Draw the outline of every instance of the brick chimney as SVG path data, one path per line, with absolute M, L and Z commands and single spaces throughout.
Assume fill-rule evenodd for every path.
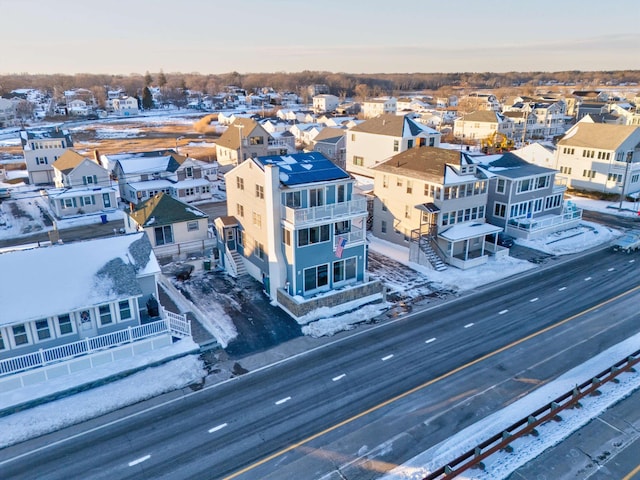
M 98 165 L 102 164 L 100 162 L 100 154 L 98 149 L 94 149 L 94 160 Z

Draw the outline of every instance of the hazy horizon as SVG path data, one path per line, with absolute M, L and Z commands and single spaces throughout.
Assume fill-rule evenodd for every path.
M 636 70 L 640 68 L 638 60 L 640 5 L 636 0 L 618 0 L 610 3 L 603 14 L 602 2 L 576 0 L 525 2 L 459 0 L 450 4 L 426 2 L 418 7 L 404 7 L 395 3 L 372 0 L 363 5 L 327 0 L 318 5 L 293 0 L 245 1 L 234 4 L 188 0 L 176 3 L 160 0 L 150 3 L 115 0 L 107 4 L 83 5 L 71 0 L 46 1 L 0 0 L 4 19 L 21 19 L 4 23 L 0 35 L 0 45 L 4 46 L 0 63 L 0 74 L 65 74 L 87 73 L 124 74 L 165 71 L 202 74 L 300 72 L 305 70 L 355 74 L 392 73 L 518 72 L 579 70 L 583 71 Z

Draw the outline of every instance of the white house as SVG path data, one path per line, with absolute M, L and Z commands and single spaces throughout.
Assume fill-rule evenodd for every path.
M 139 109 L 138 100 L 133 97 L 126 96 L 126 97 L 117 98 L 112 100 L 112 106 L 113 110 L 116 115 L 126 116 L 137 115 L 139 114 Z
M 424 125 L 418 123 L 406 116 L 391 114 L 386 114 L 367 120 L 348 131 L 346 146 L 346 170 L 353 173 L 374 177 L 370 169 L 380 163 L 405 150 L 420 146 L 440 146 L 440 133 Z
M 393 97 L 386 97 L 384 98 L 377 98 L 364 101 L 362 105 L 362 112 L 365 119 L 373 118 L 385 114 L 391 114 L 395 115 L 397 111 L 397 100 Z
M 118 191 L 117 184 L 113 186 L 108 171 L 99 164 L 96 160 L 82 155 L 73 150 L 69 149 L 53 164 L 54 174 L 54 181 L 56 188 L 44 190 L 44 195 L 48 200 L 51 208 L 58 218 L 74 215 L 94 213 L 104 211 L 114 210 L 117 206 L 118 200 Z
M 5 252 L 0 254 L 0 272 L 34 272 L 21 275 L 0 275 L 0 390 L 4 393 L 25 385 L 46 382 L 50 376 L 60 377 L 146 351 L 171 344 L 173 337 L 190 337 L 189 324 L 182 315 L 170 314 L 157 304 L 158 294 L 157 281 L 161 269 L 144 232 L 66 244 Z
M 313 111 L 317 114 L 332 112 L 339 106 L 340 100 L 337 96 L 329 94 L 321 94 L 313 97 Z
M 30 184 L 49 184 L 53 183 L 53 171 L 52 164 L 68 149 L 74 146 L 69 131 L 56 127 L 52 127 L 35 130 L 24 130 L 20 132 L 20 136 Z
M 490 138 L 495 133 L 503 134 L 509 138 L 513 138 L 513 121 L 503 115 L 492 110 L 478 110 L 455 120 L 453 132 L 455 138 L 466 140 L 481 140 Z
M 615 194 L 632 194 L 640 191 L 640 126 L 614 125 L 598 123 L 577 122 L 558 143 L 556 155 L 557 168 L 567 179 L 571 188 Z

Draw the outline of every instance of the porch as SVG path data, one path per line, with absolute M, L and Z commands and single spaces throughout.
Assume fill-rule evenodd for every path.
M 488 250 L 485 243 L 485 236 L 492 234 L 496 234 L 502 231 L 502 228 L 488 223 L 469 222 L 454 225 L 442 232 L 438 234 L 438 243 L 442 245 L 441 251 L 443 252 L 447 263 L 463 270 L 471 268 L 487 263 L 488 259 Z
M 515 217 L 509 220 L 505 228 L 505 233 L 514 237 L 529 240 L 536 239 L 561 230 L 565 230 L 576 227 L 580 222 L 582 218 L 582 210 L 570 201 L 568 201 L 564 208 L 562 213 L 558 215 L 547 215 L 531 218 L 525 216 Z

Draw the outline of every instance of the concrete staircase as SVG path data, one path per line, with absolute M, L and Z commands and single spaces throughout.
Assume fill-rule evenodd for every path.
M 234 265 L 232 269 L 232 276 L 236 277 L 236 278 L 241 276 L 247 274 L 247 272 L 242 256 L 236 251 L 232 251 L 234 252 L 230 252 Z

